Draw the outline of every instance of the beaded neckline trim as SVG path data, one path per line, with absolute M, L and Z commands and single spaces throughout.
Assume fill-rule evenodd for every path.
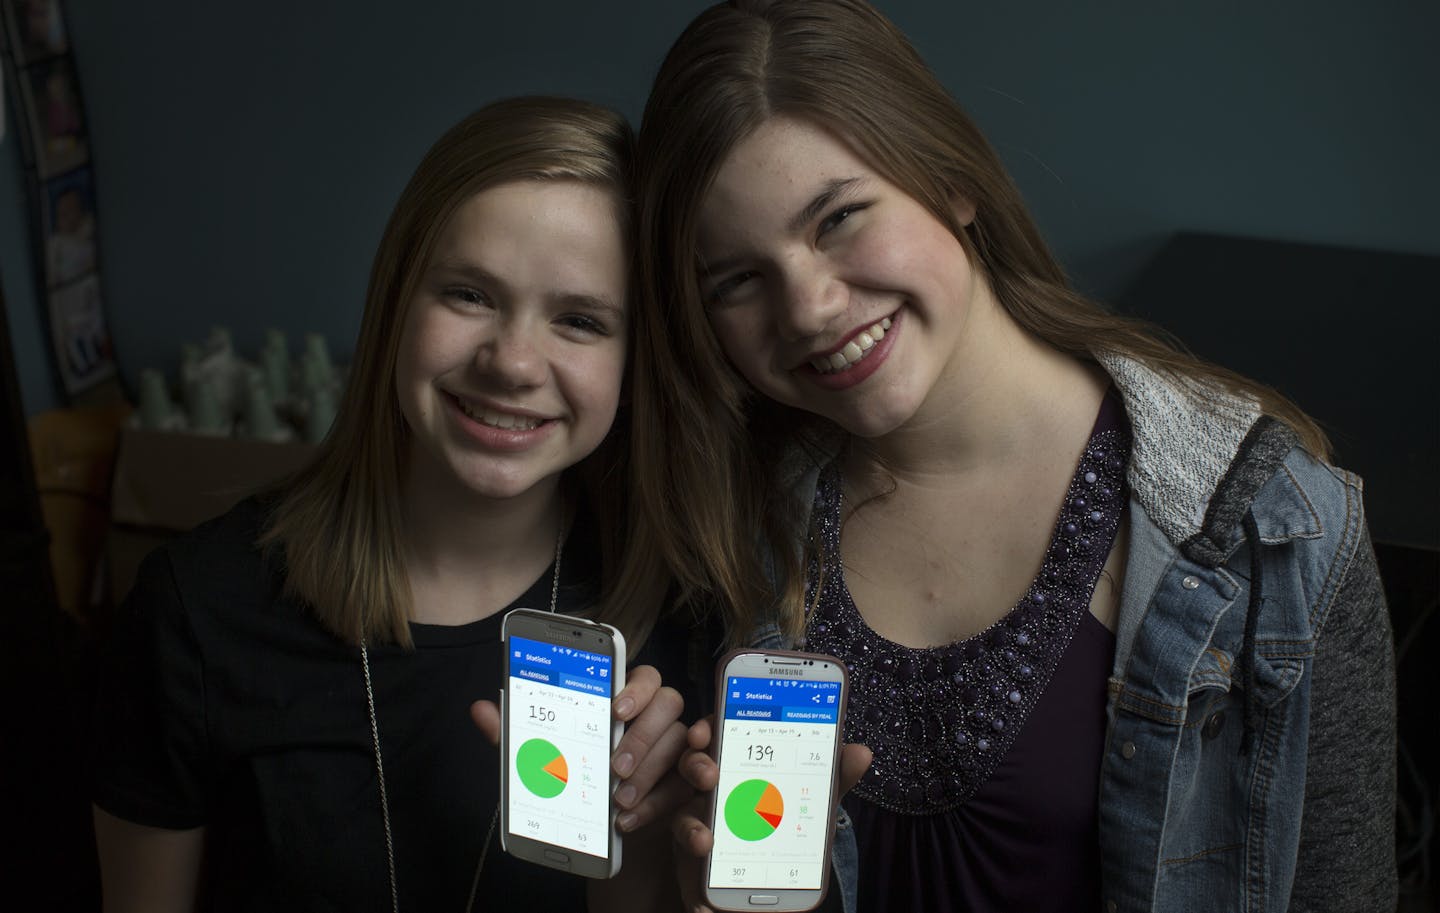
M 1066 495 L 1039 574 L 1013 609 L 988 629 L 961 641 L 939 647 L 913 648 L 887 641 L 865 624 L 845 584 L 843 573 L 821 571 L 840 567 L 841 480 L 837 462 L 827 469 L 818 486 L 815 508 L 818 538 L 807 574 L 807 603 L 817 606 L 807 621 L 807 649 L 840 657 L 849 669 L 852 684 L 845 722 L 845 741 L 870 746 L 875 759 L 854 794 L 883 808 L 903 814 L 932 814 L 961 806 L 988 780 L 1043 692 L 1088 607 L 1096 583 L 1112 545 L 1128 495 L 1124 475 L 1130 447 L 1130 433 L 1124 428 L 1094 433 L 1088 441 Z

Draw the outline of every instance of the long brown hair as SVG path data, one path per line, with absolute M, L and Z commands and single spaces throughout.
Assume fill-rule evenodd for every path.
M 649 550 L 664 555 L 685 594 L 718 602 L 725 612 L 732 641 L 746 636 L 758 613 L 778 604 L 780 622 L 793 637 L 804 623 L 796 519 L 806 512 L 774 484 L 780 447 L 814 420 L 752 396 L 746 384 L 729 365 L 705 317 L 695 268 L 697 211 L 727 153 L 758 126 L 777 113 L 799 118 L 834 132 L 877 172 L 918 201 L 955 235 L 1001 305 L 1022 328 L 1064 353 L 1092 363 L 1098 350 L 1128 354 L 1163 372 L 1209 381 L 1257 400 L 1262 410 L 1293 426 L 1306 448 L 1323 457 L 1329 449 L 1320 428 L 1278 392 L 1193 357 L 1154 325 L 1113 313 L 1071 290 L 992 147 L 895 26 L 863 0 L 735 0 L 708 8 L 689 24 L 662 63 L 644 113 L 639 142 L 639 232 L 640 332 L 634 378 L 635 471 L 647 484 L 638 494 L 650 513 Z M 974 205 L 975 216 L 968 228 L 958 224 L 954 203 L 962 199 Z M 772 561 L 780 573 L 779 593 L 767 583 L 766 564 Z M 773 546 L 762 552 L 760 536 Z
M 634 150 L 633 133 L 622 116 L 603 107 L 572 99 L 527 96 L 489 104 L 452 127 L 428 151 L 397 201 L 378 247 L 369 282 L 362 325 L 346 389 L 334 423 L 313 461 L 283 487 L 261 542 L 284 551 L 287 591 L 309 606 L 327 629 L 349 643 L 393 642 L 410 647 L 410 594 L 403 553 L 400 490 L 411 435 L 397 402 L 395 368 L 405 317 L 433 248 L 456 208 L 479 192 L 505 182 L 571 180 L 599 186 L 613 193 L 625 230 L 629 233 Z M 614 432 L 578 469 L 576 481 L 594 508 L 601 539 L 602 569 L 614 568 L 623 524 L 626 436 Z

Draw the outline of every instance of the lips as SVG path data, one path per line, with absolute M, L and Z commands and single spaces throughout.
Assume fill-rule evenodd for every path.
M 553 420 L 534 415 L 502 409 L 498 409 L 473 400 L 463 399 L 453 393 L 445 393 L 449 400 L 465 417 L 480 425 L 500 431 L 522 433 L 538 429 L 551 424 Z
M 454 397 L 454 401 L 466 416 L 484 425 L 503 430 L 528 431 L 538 427 L 546 420 L 534 417 L 494 410 Z
M 836 391 L 846 390 L 862 384 L 885 365 L 899 335 L 903 316 L 903 308 L 867 326 L 854 331 L 848 339 L 830 351 L 810 357 L 795 370 L 809 382 L 827 390 Z
M 891 317 L 886 317 L 859 332 L 838 349 L 828 354 L 811 358 L 809 363 L 819 374 L 832 374 L 846 371 L 865 359 L 883 338 L 892 325 Z

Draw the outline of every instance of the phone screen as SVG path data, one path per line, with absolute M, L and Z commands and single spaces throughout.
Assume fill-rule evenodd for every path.
M 610 789 L 612 658 L 606 655 L 511 635 L 509 639 L 507 698 L 509 762 L 509 830 L 512 834 L 603 858 L 608 854 Z
M 821 889 L 828 832 L 832 824 L 832 768 L 838 735 L 841 682 L 741 677 L 727 677 L 709 886 L 713 888 Z

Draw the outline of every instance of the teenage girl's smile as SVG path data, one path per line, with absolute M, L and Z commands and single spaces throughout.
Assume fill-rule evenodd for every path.
M 465 433 L 471 435 L 483 446 L 505 450 L 523 450 L 537 444 L 556 427 L 557 418 L 543 415 L 527 409 L 492 405 L 485 400 L 466 397 L 446 392 L 445 397 L 458 413 L 454 418 Z
M 800 369 L 814 371 L 813 383 L 832 390 L 844 389 L 860 383 L 876 372 L 884 363 L 898 335 L 900 311 L 853 331 L 839 345 L 810 358 Z
M 777 114 L 733 146 L 701 204 L 697 228 L 697 277 L 714 332 L 730 362 L 758 392 L 787 405 L 825 416 L 857 436 L 873 437 L 889 433 L 922 415 L 938 391 L 963 391 L 987 357 L 988 323 L 976 314 L 995 307 L 987 285 L 972 268 L 960 242 L 930 211 L 874 170 L 835 135 L 804 120 Z M 955 202 L 958 221 L 967 225 L 974 212 L 963 200 Z

